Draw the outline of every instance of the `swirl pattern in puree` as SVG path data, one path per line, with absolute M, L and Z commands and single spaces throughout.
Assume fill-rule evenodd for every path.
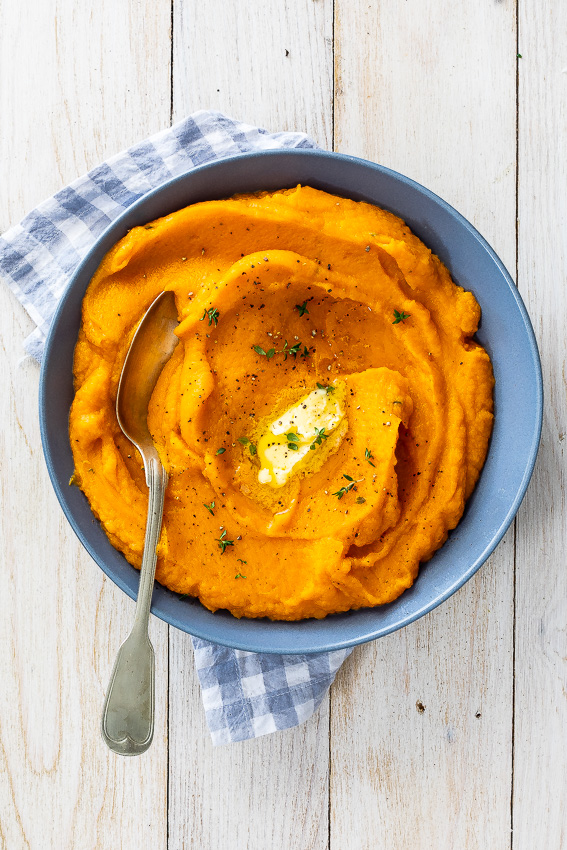
M 125 354 L 139 320 L 160 290 L 174 290 L 178 307 L 180 344 L 161 375 L 151 400 L 148 424 L 169 475 L 156 579 L 176 592 L 198 597 L 210 610 L 225 608 L 240 616 L 293 620 L 391 602 L 414 582 L 420 563 L 430 558 L 458 522 L 484 462 L 492 426 L 493 373 L 487 352 L 473 339 L 481 313 L 474 296 L 453 283 L 446 268 L 399 218 L 374 206 L 340 198 L 305 186 L 293 189 L 196 204 L 129 232 L 105 257 L 84 296 L 82 325 L 75 353 L 76 393 L 70 416 L 70 435 L 75 461 L 74 481 L 82 488 L 111 541 L 135 567 L 141 563 L 148 496 L 140 457 L 121 433 L 114 413 L 117 385 Z M 277 443 L 283 465 L 276 482 L 264 448 Z M 301 422 L 288 416 L 289 411 L 306 409 L 313 401 L 326 410 Z M 292 431 L 273 437 L 276 422 L 292 423 Z M 299 431 L 313 427 L 313 439 Z

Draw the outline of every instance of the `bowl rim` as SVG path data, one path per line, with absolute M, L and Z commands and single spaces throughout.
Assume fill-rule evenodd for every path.
M 477 241 L 505 280 L 514 299 L 527 336 L 530 359 L 534 369 L 535 389 L 535 423 L 522 477 L 508 511 L 490 541 L 458 578 L 419 608 L 387 625 L 361 631 L 356 637 L 318 640 L 305 647 L 279 640 L 275 646 L 260 646 L 253 640 L 241 638 L 237 627 L 233 635 L 223 635 L 222 641 L 198 626 L 189 628 L 175 616 L 163 611 L 153 601 L 151 611 L 162 620 L 196 637 L 235 649 L 273 654 L 306 654 L 347 649 L 387 635 L 414 622 L 443 603 L 470 579 L 494 551 L 511 524 L 525 495 L 535 465 L 541 437 L 543 413 L 543 380 L 540 356 L 532 324 L 518 288 L 503 263 L 487 241 L 467 219 L 445 200 L 418 182 L 394 170 L 362 158 L 318 149 L 298 148 L 280 148 L 236 154 L 189 168 L 142 195 L 108 224 L 76 267 L 54 312 L 47 335 L 41 363 L 39 390 L 39 413 L 42 447 L 50 478 L 63 512 L 81 543 L 105 574 L 133 600 L 137 593 L 113 571 L 86 538 L 69 505 L 58 478 L 48 433 L 45 383 L 52 350 L 57 344 L 57 329 L 78 279 L 82 277 L 83 271 L 100 251 L 100 246 L 111 232 L 120 230 L 122 223 L 151 200 L 194 175 L 244 160 L 285 157 L 323 159 L 336 163 L 345 162 L 371 169 L 416 191 L 440 207 Z M 278 624 L 295 626 L 308 621 L 274 621 Z M 355 616 L 358 611 L 373 611 L 377 609 L 362 608 L 345 613 Z M 260 621 L 243 618 L 248 624 Z M 325 620 L 341 615 L 329 615 Z M 158 586 L 170 593 L 162 584 Z M 237 624 L 243 620 L 233 618 Z

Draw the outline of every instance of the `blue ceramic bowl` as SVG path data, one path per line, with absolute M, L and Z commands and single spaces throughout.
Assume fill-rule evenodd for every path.
M 457 590 L 478 570 L 504 535 L 518 509 L 532 473 L 540 437 L 542 413 L 542 383 L 538 351 L 528 315 L 509 273 L 484 239 L 460 214 L 426 188 L 388 169 L 360 159 L 324 152 L 295 150 L 242 155 L 204 166 L 174 179 L 140 199 L 111 224 L 76 271 L 51 326 L 41 371 L 40 416 L 43 447 L 49 472 L 62 508 L 83 545 L 107 575 L 132 598 L 136 596 L 139 574 L 109 542 L 80 490 L 67 484 L 74 469 L 68 434 L 68 417 L 73 394 L 72 361 L 81 315 L 81 302 L 89 282 L 106 252 L 132 228 L 198 201 L 224 198 L 239 192 L 280 189 L 302 183 L 357 200 L 365 200 L 398 214 L 447 266 L 456 282 L 474 293 L 482 308 L 482 322 L 477 337 L 490 354 L 495 372 L 495 421 L 488 456 L 477 486 L 458 525 L 442 548 L 422 567 L 414 586 L 389 605 L 293 623 L 237 619 L 224 610 L 213 614 L 196 601 L 186 601 L 158 584 L 154 589 L 152 613 L 186 632 L 224 645 L 258 652 L 307 653 L 346 647 L 375 639 L 402 627 L 435 608 Z

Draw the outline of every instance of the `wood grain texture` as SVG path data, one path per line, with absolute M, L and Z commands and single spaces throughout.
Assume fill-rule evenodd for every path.
M 516 38 L 515 1 L 455 3 L 450 0 L 384 0 L 373 4 L 358 0 L 337 0 L 335 23 L 335 144 L 338 151 L 370 158 L 419 181 L 449 202 L 479 228 L 513 273 L 515 265 L 514 219 L 515 215 L 516 109 Z
M 189 638 L 170 630 L 170 810 L 169 839 L 171 848 L 250 850 L 281 848 L 288 850 L 326 850 L 328 834 L 328 698 L 315 716 L 302 727 L 240 744 L 213 748 L 206 727 Z M 332 0 L 296 0 L 292 3 L 270 2 L 228 3 L 212 0 L 202 3 L 184 1 L 174 5 L 173 97 L 175 121 L 197 108 L 217 108 L 240 119 L 273 130 L 304 130 L 324 146 L 332 143 Z
M 171 689 L 170 700 L 170 829 L 170 848 L 177 850 L 215 850 L 221 846 L 236 850 L 264 850 L 268 848 L 293 848 L 299 850 L 326 850 L 328 835 L 328 704 L 326 700 L 312 719 L 295 729 L 228 746 L 213 747 L 207 730 L 189 636 L 175 635 L 172 630 L 170 648 Z
M 2 381 L 0 404 L 1 532 L 0 575 L 0 846 L 13 850 L 143 848 L 165 848 L 167 839 L 167 626 L 155 620 L 150 627 L 157 657 L 157 726 L 153 748 L 140 759 L 125 760 L 110 753 L 102 742 L 99 729 L 103 698 L 117 649 L 133 622 L 133 604 L 102 573 L 81 548 L 57 504 L 43 460 L 37 418 L 38 366 L 23 356 L 22 342 L 33 326 L 5 286 L 0 287 L 0 373 Z M 170 5 L 136 1 L 103 2 L 87 9 L 66 1 L 40 3 L 26 0 L 17 4 L 2 2 L 0 108 L 3 118 L 0 134 L 0 228 L 5 229 L 36 203 L 103 158 L 169 123 Z M 147 50 L 152 53 L 155 69 L 147 66 Z
M 307 132 L 324 148 L 332 145 L 333 47 L 333 0 L 253 0 L 243 3 L 220 0 L 180 0 L 174 4 L 174 86 L 173 95 L 174 113 L 178 118 L 198 108 L 215 108 L 244 121 L 275 131 L 286 130 Z
M 481 572 L 444 606 L 411 626 L 360 650 L 338 678 L 331 698 L 331 848 L 359 850 L 382 846 L 397 850 L 418 847 L 483 849 L 509 848 L 513 653 L 513 538 L 510 534 Z M 414 177 L 455 205 L 483 232 L 513 270 L 515 258 L 516 27 L 513 3 L 459 4 L 413 0 L 402 4 L 389 0 L 376 4 L 337 0 L 335 27 L 335 59 L 336 77 L 335 136 L 337 149 L 365 156 Z M 367 38 L 361 51 L 360 33 Z
M 559 0 L 542 5 L 530 0 L 520 3 L 519 38 L 519 193 L 519 224 L 518 285 L 531 314 L 541 354 L 544 383 L 544 415 L 542 441 L 533 480 L 518 517 L 517 566 L 515 742 L 514 753 L 514 850 L 530 850 L 537 847 L 567 849 L 567 812 L 564 801 L 567 780 L 567 577 L 566 566 L 567 534 L 567 297 L 566 291 L 567 251 L 565 224 L 567 217 L 566 171 L 567 151 L 567 6 Z
M 170 113 L 170 0 L 102 0 L 85 8 L 70 0 L 23 0 L 17 3 L 0 0 L 0 51 L 3 73 L 0 89 L 0 113 L 3 117 L 0 154 L 0 184 L 2 188 L 0 232 L 18 221 L 29 209 L 102 160 L 167 125 Z

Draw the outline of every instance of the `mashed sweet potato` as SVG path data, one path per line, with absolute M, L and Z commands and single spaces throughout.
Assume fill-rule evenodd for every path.
M 141 563 L 148 495 L 140 456 L 119 430 L 115 414 L 117 384 L 128 345 L 143 313 L 161 290 L 174 290 L 180 319 L 180 344 L 164 369 L 151 399 L 148 424 L 169 475 L 156 579 L 176 592 L 198 597 L 210 610 L 225 608 L 240 616 L 293 620 L 392 601 L 414 582 L 420 563 L 430 558 L 459 520 L 483 465 L 492 425 L 493 372 L 487 352 L 473 340 L 481 311 L 473 295 L 453 283 L 447 270 L 399 218 L 373 206 L 336 197 L 308 187 L 193 205 L 128 233 L 105 257 L 84 296 L 82 325 L 75 353 L 75 397 L 69 422 L 76 478 L 113 545 L 136 567 Z

